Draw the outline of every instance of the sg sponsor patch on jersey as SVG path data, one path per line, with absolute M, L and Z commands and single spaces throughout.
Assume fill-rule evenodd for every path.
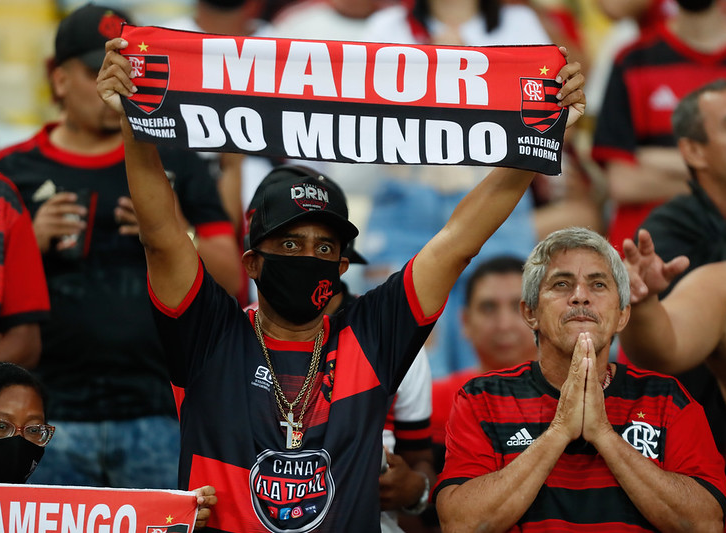
M 269 370 L 266 366 L 260 365 L 256 368 L 254 379 L 251 383 L 254 386 L 270 391 L 273 381 Z
M 329 453 L 324 450 L 309 450 L 298 452 L 280 452 L 272 450 L 266 450 L 259 455 L 255 464 L 250 472 L 250 486 L 252 490 L 253 507 L 259 520 L 273 533 L 301 533 L 312 531 L 322 523 L 331 505 L 335 491 L 335 486 L 330 469 L 331 463 Z

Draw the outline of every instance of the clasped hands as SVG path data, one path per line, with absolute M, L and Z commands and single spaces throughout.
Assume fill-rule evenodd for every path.
M 614 431 L 607 417 L 604 401 L 604 395 L 597 368 L 596 357 L 593 341 L 589 333 L 580 333 L 574 349 L 568 375 L 562 387 L 556 413 L 549 430 L 555 432 L 565 438 L 567 443 L 581 437 L 597 447 L 599 441 Z

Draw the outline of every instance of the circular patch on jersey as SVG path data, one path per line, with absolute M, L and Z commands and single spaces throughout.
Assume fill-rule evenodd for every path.
M 335 487 L 331 471 L 331 461 L 328 452 L 324 450 L 308 450 L 292 452 L 281 452 L 268 449 L 257 456 L 256 462 L 250 471 L 250 484 L 253 507 L 260 522 L 273 533 L 302 533 L 313 530 L 322 523 L 332 503 L 335 491 Z

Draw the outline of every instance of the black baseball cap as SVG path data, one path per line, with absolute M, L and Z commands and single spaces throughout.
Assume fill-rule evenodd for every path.
M 300 165 L 281 165 L 272 170 L 263 180 L 258 187 L 250 202 L 247 215 L 250 220 L 249 240 L 251 248 L 255 248 L 260 242 L 285 225 L 305 219 L 318 220 L 328 225 L 339 235 L 343 248 L 358 235 L 359 231 L 348 219 L 348 211 L 346 199 L 342 189 L 329 178 L 311 168 Z
M 351 240 L 343 251 L 341 255 L 344 257 L 348 258 L 350 263 L 355 264 L 368 264 L 368 262 L 354 247 L 354 240 Z
M 89 3 L 73 11 L 60 22 L 55 39 L 55 52 L 54 61 L 56 66 L 71 58 L 78 58 L 91 68 L 100 70 L 105 54 L 105 42 L 121 35 L 122 23 L 130 21 L 129 17 L 121 11 L 114 8 Z

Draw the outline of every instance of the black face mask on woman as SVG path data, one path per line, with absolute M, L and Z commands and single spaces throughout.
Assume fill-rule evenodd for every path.
M 20 435 L 8 438 L 0 439 L 0 483 L 21 484 L 26 482 L 37 466 L 44 453 L 44 448 L 29 441 Z
M 677 0 L 677 2 L 684 10 L 697 13 L 705 10 L 710 8 L 714 4 L 715 0 Z
M 338 261 L 330 261 L 308 256 L 287 256 L 255 251 L 265 259 L 260 274 L 255 282 L 261 293 L 276 313 L 293 324 L 301 325 L 311 321 L 320 315 L 332 296 L 341 291 L 341 285 Z

